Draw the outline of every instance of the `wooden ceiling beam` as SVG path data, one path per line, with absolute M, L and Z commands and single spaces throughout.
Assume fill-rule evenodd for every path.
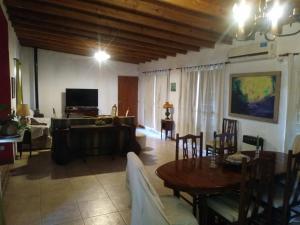
M 56 32 L 70 33 L 70 34 L 79 36 L 83 36 L 97 40 L 99 36 L 101 39 L 117 41 L 121 41 L 125 42 L 129 41 L 133 41 L 133 40 L 122 38 L 117 37 L 105 34 L 104 33 L 100 31 L 98 35 L 97 32 L 92 32 L 83 30 L 76 28 L 65 27 L 64 25 L 60 26 L 45 23 L 39 24 L 35 22 L 31 22 L 27 20 L 24 19 L 12 18 L 13 23 L 16 24 L 20 24 L 24 26 L 25 27 L 34 27 L 38 30 L 44 30 Z M 198 51 L 200 47 L 184 44 L 180 44 L 170 41 L 160 40 L 162 41 L 156 41 L 153 39 L 149 38 L 145 39 L 146 38 L 140 38 L 140 41 L 134 41 L 146 45 L 151 44 L 159 48 L 163 48 L 165 47 L 170 48 L 175 50 L 173 51 L 182 50 L 191 50 Z M 214 45 L 211 41 L 210 46 L 211 47 L 215 46 Z
M 65 39 L 69 40 L 72 39 L 75 41 L 83 43 L 92 45 L 98 45 L 99 47 L 99 43 L 104 47 L 112 46 L 130 50 L 134 50 L 147 53 L 156 53 L 160 54 L 167 55 L 162 52 L 160 52 L 160 48 L 154 47 L 156 48 L 152 48 L 148 46 L 150 45 L 139 44 L 135 42 L 131 43 L 130 41 L 118 42 L 116 42 L 116 40 L 112 41 L 112 39 L 101 39 L 101 41 L 93 40 L 88 38 L 80 37 L 73 35 L 64 34 L 56 32 L 40 31 L 35 29 L 25 28 L 23 26 L 19 26 L 15 23 L 15 28 L 18 33 L 20 33 L 20 31 L 25 32 L 31 35 L 37 35 L 40 37 L 54 37 L 58 41 Z
M 198 4 L 198 7 L 201 7 L 202 11 L 196 15 L 195 13 L 186 13 L 181 9 L 172 7 L 168 7 L 154 2 L 142 0 L 89 0 L 89 2 L 94 3 L 98 3 L 99 11 L 106 10 L 105 6 L 114 6 L 120 9 L 130 10 L 137 13 L 141 13 L 161 19 L 175 22 L 179 24 L 183 24 L 201 29 L 206 29 L 211 30 L 211 28 L 215 26 L 217 32 L 224 31 L 226 27 L 225 22 L 225 18 L 228 13 L 223 9 L 221 14 L 216 9 L 220 9 L 219 4 L 212 4 L 207 1 L 205 5 Z M 211 13 L 208 17 L 207 11 L 211 12 L 211 8 L 212 9 L 217 12 Z M 101 6 L 105 3 L 104 7 Z
M 167 54 L 163 52 L 155 51 L 151 51 L 147 49 L 137 48 L 131 48 L 127 46 L 115 45 L 111 42 L 108 47 L 108 48 L 113 49 L 118 49 L 126 51 L 130 51 L 142 54 L 143 55 L 151 55 L 157 57 L 165 57 L 166 55 L 170 55 L 175 56 L 175 52 L 174 54 Z M 21 26 L 25 23 L 19 21 L 14 18 L 13 21 L 15 25 L 16 29 L 23 29 L 23 27 L 26 27 L 26 29 L 35 29 L 39 31 L 43 31 L 43 30 L 47 32 L 56 34 L 58 32 L 53 32 L 53 30 L 49 30 L 49 26 L 44 26 L 48 28 L 47 29 L 43 29 L 42 27 L 34 25 L 28 26 Z M 85 34 L 80 35 L 80 31 L 68 32 L 67 30 L 64 32 L 58 34 L 66 34 L 66 36 L 84 37 L 88 37 L 88 35 L 84 33 Z M 98 45 L 97 37 L 93 36 L 94 43 L 91 42 L 89 38 L 89 45 L 91 45 L 95 49 Z M 61 41 L 65 41 L 63 40 L 58 40 Z
M 177 23 L 173 22 L 173 23 L 166 21 L 161 18 L 160 19 L 146 16 L 137 13 L 131 13 L 127 11 L 120 9 L 113 8 L 102 5 L 97 4 L 89 3 L 85 1 L 71 0 L 41 0 L 42 2 L 67 8 L 84 12 L 89 13 L 100 16 L 103 16 L 119 20 L 138 24 L 151 27 L 162 29 L 162 30 L 175 29 L 186 26 L 193 27 L 200 29 L 212 31 L 220 34 L 226 30 L 226 26 L 221 23 L 215 23 L 212 18 L 198 18 L 198 20 L 193 20 L 190 24 Z
M 184 26 L 178 27 L 176 25 L 164 30 L 157 29 L 157 27 L 153 28 L 146 26 L 139 25 L 132 23 L 124 22 L 116 20 L 110 19 L 76 11 L 69 9 L 56 7 L 51 5 L 44 4 L 36 2 L 26 1 L 26 3 L 21 0 L 4 0 L 5 4 L 8 8 L 14 8 L 22 10 L 28 10 L 32 12 L 40 13 L 42 12 L 49 15 L 56 16 L 63 18 L 67 18 L 98 25 L 109 27 L 116 29 L 124 30 L 147 35 L 156 35 L 154 36 L 172 40 L 176 40 L 178 34 L 183 36 L 197 38 L 214 41 L 218 40 L 220 35 L 213 32 L 207 32 L 199 29 L 195 29 L 191 27 Z M 224 38 L 225 42 L 229 39 Z
M 47 40 L 38 38 L 23 36 L 19 39 L 23 41 L 30 42 L 32 46 L 34 43 L 39 44 L 46 44 L 49 46 L 55 45 L 67 48 L 69 47 L 73 49 L 77 49 L 84 50 L 90 52 L 90 56 L 94 56 L 93 55 L 97 49 L 96 47 L 88 47 L 84 45 L 82 45 L 78 43 L 71 42 L 67 40 L 64 42 L 58 42 L 51 40 Z M 132 51 L 126 51 L 121 49 L 117 49 L 109 47 L 109 48 L 104 49 L 112 56 L 121 56 L 134 57 L 142 59 L 156 59 L 161 58 L 155 55 L 148 55 L 143 53 Z M 160 57 L 164 59 L 165 56 Z
M 229 12 L 231 12 L 231 9 L 234 3 L 234 0 L 209 0 L 211 1 L 203 0 L 147 0 L 147 1 L 165 6 L 166 7 L 174 6 L 177 8 L 185 9 L 193 12 L 221 18 L 226 20 Z
M 46 44 L 39 43 L 23 40 L 21 39 L 20 41 L 21 45 L 31 47 L 36 47 L 42 49 L 54 51 L 58 52 L 62 52 L 72 54 L 85 56 L 90 57 L 92 57 L 89 51 L 85 49 L 84 50 L 82 49 L 59 46 L 54 46 L 52 45 L 50 46 Z M 150 59 L 142 59 L 133 57 L 125 56 L 127 57 L 121 56 L 114 56 L 109 60 L 119 61 L 136 64 L 144 62 L 148 60 Z
M 53 45 L 53 46 L 63 44 L 61 45 L 72 47 L 76 47 L 89 50 L 90 51 L 90 55 L 93 55 L 98 48 L 99 48 L 98 44 L 94 42 L 83 42 L 79 40 L 81 39 L 77 39 L 66 37 L 66 35 L 63 39 L 62 36 L 58 36 L 49 34 L 48 36 L 42 35 L 28 31 L 29 30 L 16 29 L 17 35 L 18 35 L 20 39 L 27 40 L 31 40 L 39 42 L 39 41 L 43 41 Z M 134 51 L 118 49 L 107 46 L 108 47 L 102 48 L 109 52 L 110 50 L 115 54 L 120 54 L 121 51 L 123 55 L 133 56 L 131 55 L 141 58 L 154 59 L 158 59 L 159 57 L 155 55 L 152 55 L 144 53 L 138 53 Z M 165 56 L 164 56 L 160 58 L 165 58 Z M 34 45 L 34 42 L 31 44 Z
M 31 13 L 26 10 L 21 11 L 13 9 L 9 9 L 9 15 L 13 18 L 18 18 L 24 21 L 30 21 L 39 24 L 52 24 L 57 26 L 61 26 L 79 29 L 84 30 L 88 32 L 92 32 L 107 35 L 139 41 L 159 45 L 165 45 L 163 46 L 169 45 L 170 41 L 174 43 L 179 43 L 184 44 L 188 43 L 195 46 L 202 47 L 214 47 L 214 41 L 203 40 L 199 39 L 192 38 L 188 38 L 184 36 L 180 36 L 173 39 L 171 37 L 167 37 L 170 39 L 162 38 L 160 36 L 156 36 L 152 37 L 144 34 L 139 34 L 131 32 L 124 31 L 102 26 L 99 26 L 94 24 L 86 23 L 78 21 L 71 19 L 65 19 L 63 20 L 60 18 L 42 14 Z

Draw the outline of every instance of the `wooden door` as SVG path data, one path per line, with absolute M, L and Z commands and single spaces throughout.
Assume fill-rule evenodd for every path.
M 135 116 L 137 122 L 137 118 L 138 112 L 137 114 L 138 108 L 138 77 L 128 76 L 118 76 L 118 115 L 121 116 L 125 116 L 127 110 L 129 110 L 128 116 Z

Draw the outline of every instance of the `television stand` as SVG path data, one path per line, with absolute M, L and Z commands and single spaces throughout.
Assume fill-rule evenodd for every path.
M 66 117 L 69 118 L 70 114 L 80 114 L 86 116 L 98 116 L 98 107 L 66 107 L 65 109 Z

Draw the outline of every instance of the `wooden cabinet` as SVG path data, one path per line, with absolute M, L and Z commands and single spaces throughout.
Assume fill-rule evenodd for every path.
M 173 131 L 174 123 L 174 121 L 173 120 L 163 119 L 161 121 L 161 140 L 162 138 L 162 133 L 164 129 L 165 131 L 165 139 L 167 139 L 168 137 L 168 132 L 169 130 L 171 134 L 172 135 L 168 138 L 172 139 L 173 134 L 172 136 Z
M 78 114 L 86 116 L 98 116 L 98 108 L 96 107 L 66 107 L 65 110 L 66 116 L 68 119 L 70 115 L 73 114 Z

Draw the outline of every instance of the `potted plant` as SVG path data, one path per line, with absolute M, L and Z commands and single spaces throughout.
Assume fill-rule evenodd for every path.
M 13 112 L 7 116 L 8 117 L 0 121 L 0 135 L 3 136 L 12 136 L 17 134 L 18 132 L 19 124 L 16 119 L 15 113 L 14 109 Z M 7 109 L 7 105 L 3 104 L 0 104 L 0 111 L 6 110 Z

